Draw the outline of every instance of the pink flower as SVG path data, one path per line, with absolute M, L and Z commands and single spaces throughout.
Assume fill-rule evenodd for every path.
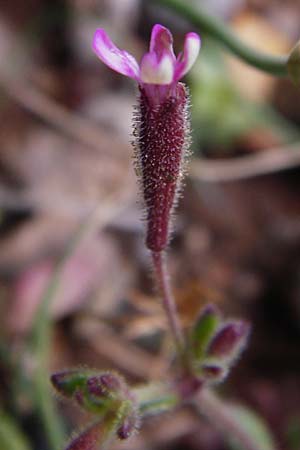
M 185 160 L 190 141 L 189 137 L 188 90 L 179 80 L 189 71 L 197 58 L 200 47 L 200 37 L 194 32 L 186 34 L 183 52 L 176 57 L 173 50 L 173 38 L 169 30 L 161 25 L 157 24 L 152 29 L 149 52 L 144 55 L 139 65 L 134 57 L 125 51 L 117 48 L 102 28 L 96 31 L 93 43 L 94 50 L 100 59 L 108 66 L 114 70 L 137 81 L 139 85 L 140 95 L 136 114 L 134 135 L 136 139 L 134 146 L 136 158 L 137 172 L 140 176 L 142 193 L 145 207 L 147 228 L 146 237 L 146 245 L 153 252 L 159 252 L 164 251 L 168 243 L 170 232 L 170 218 L 180 189 Z
M 98 29 L 95 33 L 93 43 L 93 48 L 98 57 L 109 67 L 117 72 L 134 79 L 142 86 L 147 87 L 150 95 L 163 94 L 170 91 L 166 87 L 172 88 L 191 68 L 196 60 L 200 49 L 200 37 L 192 31 L 185 36 L 184 49 L 176 58 L 173 49 L 173 39 L 172 35 L 168 29 L 157 23 L 152 30 L 149 52 L 145 53 L 139 65 L 133 56 L 127 52 L 116 47 L 103 29 Z M 149 85 L 161 86 L 163 88 L 153 91 Z

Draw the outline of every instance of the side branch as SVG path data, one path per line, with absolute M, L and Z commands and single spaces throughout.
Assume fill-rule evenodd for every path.
M 179 0 L 155 0 L 155 2 L 172 10 L 189 21 L 189 23 L 193 25 L 202 32 L 206 33 L 214 39 L 222 44 L 235 55 L 250 65 L 258 69 L 276 76 L 288 76 L 288 71 L 287 64 L 289 56 L 288 55 L 278 56 L 274 56 L 262 53 L 255 50 L 239 40 L 237 36 L 224 24 L 216 18 L 204 12 L 200 7 L 196 8 L 186 2 Z

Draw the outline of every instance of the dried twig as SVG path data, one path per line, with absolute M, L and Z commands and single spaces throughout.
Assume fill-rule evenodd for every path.
M 300 144 L 298 143 L 285 148 L 276 148 L 263 151 L 253 155 L 224 160 L 211 161 L 203 159 L 194 159 L 190 168 L 190 176 L 195 179 L 206 182 L 226 182 L 250 178 L 273 173 L 287 169 L 298 167 L 300 164 Z
M 98 320 L 95 324 L 89 323 L 88 326 L 82 324 L 78 327 L 78 331 L 82 337 L 88 341 L 90 346 L 100 355 L 108 359 L 116 366 L 120 369 L 125 371 L 133 376 L 142 380 L 147 380 L 156 378 L 162 373 L 166 371 L 167 366 L 167 362 L 162 361 L 160 357 L 156 357 L 127 341 L 121 335 L 117 334 L 107 325 L 100 324 Z
M 120 149 L 127 147 L 124 143 L 111 133 L 106 132 L 104 129 L 92 124 L 90 120 L 84 118 L 77 115 L 70 111 L 62 105 L 52 99 L 31 83 L 27 81 L 12 78 L 0 72 L 0 83 L 7 94 L 16 102 L 29 111 L 69 136 L 77 140 L 87 146 L 97 150 L 101 148 L 101 152 L 112 157 L 128 156 L 128 152 L 122 152 Z

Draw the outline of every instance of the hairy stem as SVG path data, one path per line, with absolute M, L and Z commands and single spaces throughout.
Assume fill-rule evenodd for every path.
M 184 341 L 183 334 L 179 318 L 175 301 L 171 289 L 167 267 L 165 259 L 165 255 L 161 252 L 156 252 L 152 252 L 153 263 L 158 285 L 162 298 L 162 302 L 169 324 L 170 329 L 177 349 L 179 355 L 183 356 L 184 345 Z
M 204 416 L 225 435 L 232 438 L 237 441 L 243 450 L 261 450 L 262 448 L 257 444 L 257 440 L 253 439 L 251 434 L 246 431 L 240 424 L 236 418 L 232 413 L 230 407 L 226 404 L 212 392 L 205 388 L 204 390 L 200 391 L 193 403 L 197 411 L 203 416 Z
M 199 7 L 192 6 L 186 2 L 179 0 L 155 0 L 156 3 L 167 7 L 174 11 L 187 20 L 201 31 L 206 33 L 214 39 L 222 44 L 235 55 L 252 66 L 258 69 L 276 76 L 288 76 L 287 65 L 288 57 L 287 55 L 279 56 L 274 56 L 259 52 L 255 50 L 239 40 L 237 36 L 223 23 L 216 18 L 206 13 Z

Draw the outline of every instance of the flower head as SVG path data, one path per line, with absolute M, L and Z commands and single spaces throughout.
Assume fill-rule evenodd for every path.
M 127 52 L 116 47 L 103 29 L 98 29 L 95 33 L 93 44 L 93 48 L 98 57 L 109 67 L 117 72 L 134 79 L 140 84 L 169 85 L 178 81 L 189 71 L 197 58 L 200 47 L 200 38 L 196 33 L 191 32 L 186 35 L 184 45 L 184 50 L 176 57 L 173 50 L 173 37 L 169 30 L 160 24 L 156 24 L 152 30 L 149 52 L 145 53 L 139 65 L 133 56 Z
M 136 139 L 134 144 L 136 159 L 137 172 L 140 176 L 140 184 L 145 207 L 147 228 L 146 237 L 146 245 L 152 252 L 159 252 L 164 250 L 168 243 L 170 232 L 170 219 L 180 189 L 185 159 L 189 145 L 189 137 L 188 90 L 179 81 L 190 69 L 197 58 L 200 47 L 200 37 L 193 32 L 186 34 L 183 51 L 176 57 L 173 50 L 173 37 L 169 30 L 161 25 L 157 24 L 152 29 L 149 51 L 142 57 L 139 65 L 132 55 L 116 47 L 103 29 L 98 29 L 95 34 L 93 44 L 93 49 L 101 60 L 108 66 L 114 70 L 137 81 L 139 85 L 140 94 L 135 117 L 135 126 L 134 135 Z

